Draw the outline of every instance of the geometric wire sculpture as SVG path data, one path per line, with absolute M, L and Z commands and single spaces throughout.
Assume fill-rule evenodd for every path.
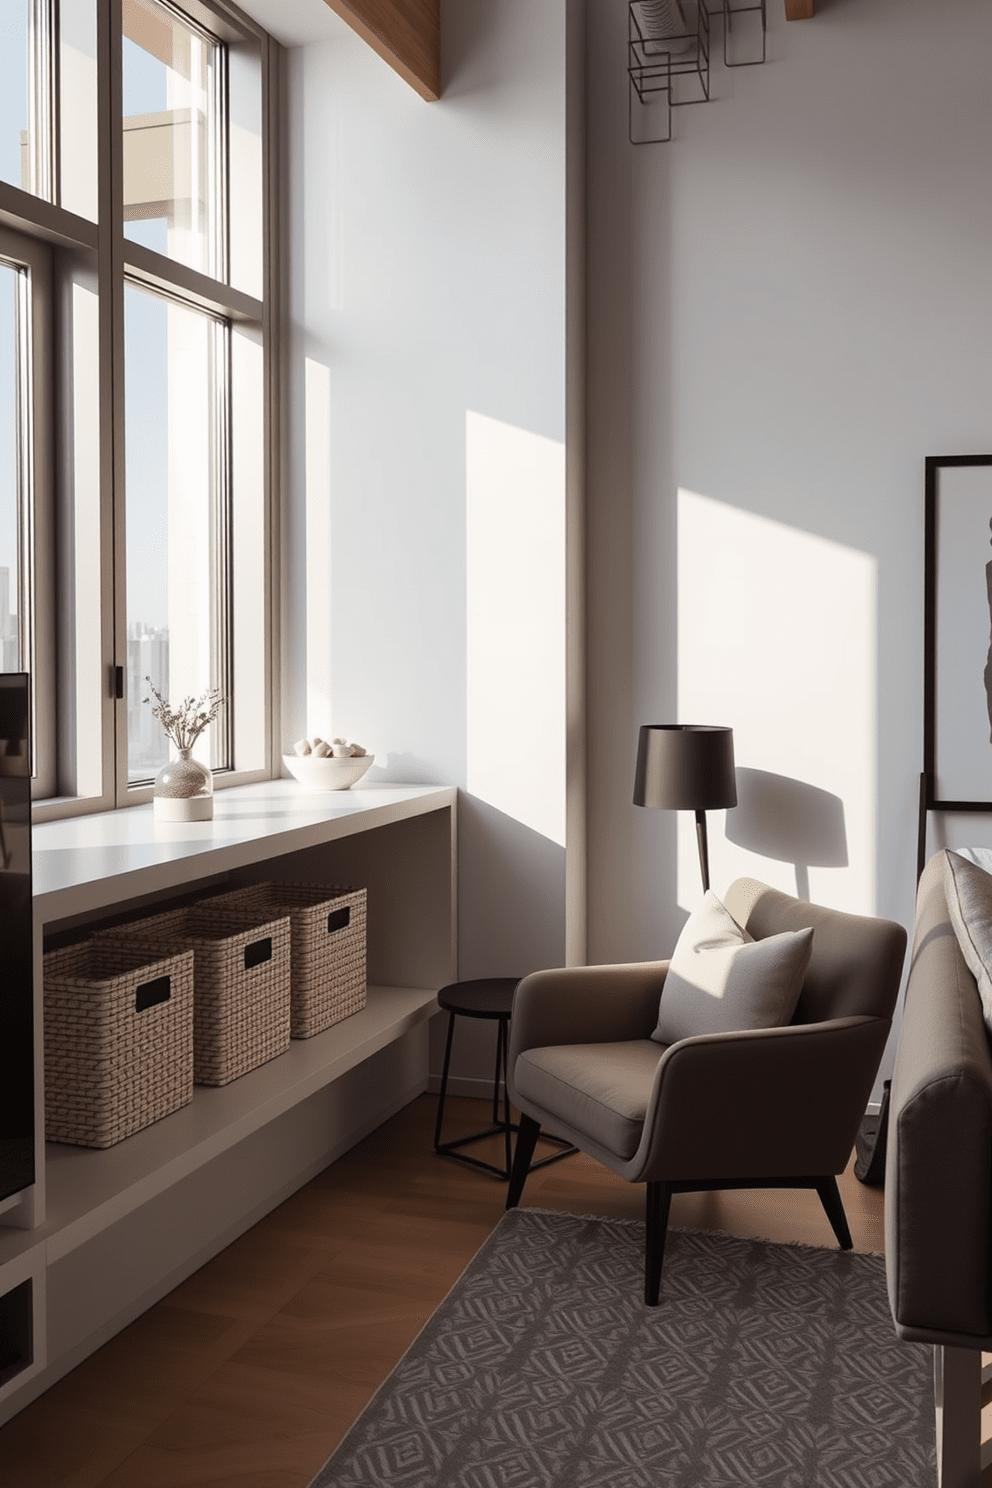
M 632 144 L 667 142 L 672 139 L 672 109 L 709 102 L 711 21 L 715 16 L 723 21 L 723 59 L 725 67 L 758 66 L 766 60 L 766 0 L 734 4 L 729 0 L 676 0 L 628 0 L 629 139 Z M 755 15 L 759 25 L 742 23 L 742 17 Z M 651 105 L 652 121 L 647 124 L 645 110 Z M 754 44 L 757 32 L 761 46 Z M 744 33 L 750 32 L 750 46 Z M 635 130 L 635 118 L 641 127 Z

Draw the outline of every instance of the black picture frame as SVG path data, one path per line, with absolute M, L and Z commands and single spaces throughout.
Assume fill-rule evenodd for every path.
M 928 812 L 933 811 L 992 812 L 992 454 L 925 457 L 924 672 L 924 756 L 920 787 L 918 878 L 925 864 Z M 979 664 L 984 649 L 984 670 Z

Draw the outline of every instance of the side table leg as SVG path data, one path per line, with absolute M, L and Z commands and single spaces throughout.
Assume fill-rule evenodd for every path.
M 493 1086 L 492 1109 L 492 1122 L 495 1126 L 500 1124 L 500 1116 L 499 1112 L 501 1080 L 503 1071 L 503 1051 L 501 1035 L 502 1029 L 502 1019 L 498 1024 L 495 1054 L 495 1064 Z
M 497 1060 L 496 1081 L 494 1089 L 494 1122 L 503 1126 L 505 1146 L 505 1168 L 508 1181 L 512 1170 L 512 1148 L 511 1137 L 512 1129 L 507 1079 L 508 1075 L 508 1019 L 500 1018 L 498 1025 L 497 1042 Z M 498 1112 L 499 1091 L 502 1086 L 503 1118 L 500 1124 Z
M 442 1124 L 453 1037 L 455 1015 L 452 1011 L 449 1015 L 449 1021 L 439 1099 L 434 1138 L 434 1149 L 437 1154 L 440 1150 Z

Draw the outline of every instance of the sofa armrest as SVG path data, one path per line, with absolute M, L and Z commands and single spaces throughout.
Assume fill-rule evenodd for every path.
M 542 970 L 523 978 L 516 990 L 513 1006 L 508 1064 L 511 1077 L 516 1057 L 526 1049 L 551 1045 L 608 1042 L 649 1038 L 657 1024 L 660 995 L 669 963 L 664 961 Z
M 717 1179 L 836 1175 L 846 1168 L 890 1029 L 889 1019 L 855 1016 L 817 1023 L 688 1038 L 670 1046 L 659 1066 L 645 1125 L 644 1137 L 634 1162 L 642 1180 L 691 1180 L 705 1176 Z
M 897 1333 L 907 1340 L 976 1348 L 992 1348 L 992 1059 L 977 988 L 962 955 L 947 910 L 938 854 L 931 860 L 919 884 L 913 955 L 891 1092 L 885 1192 L 886 1261 L 890 1304 Z

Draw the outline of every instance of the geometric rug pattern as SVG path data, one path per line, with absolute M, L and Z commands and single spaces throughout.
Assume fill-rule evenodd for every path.
M 519 1208 L 507 1213 L 321 1471 L 310 1488 L 736 1488 L 934 1488 L 935 1471 L 932 1350 L 896 1339 L 888 1303 L 882 1256 L 734 1238 L 715 1233 L 671 1230 L 667 1239 L 660 1307 L 643 1306 L 643 1224 Z

